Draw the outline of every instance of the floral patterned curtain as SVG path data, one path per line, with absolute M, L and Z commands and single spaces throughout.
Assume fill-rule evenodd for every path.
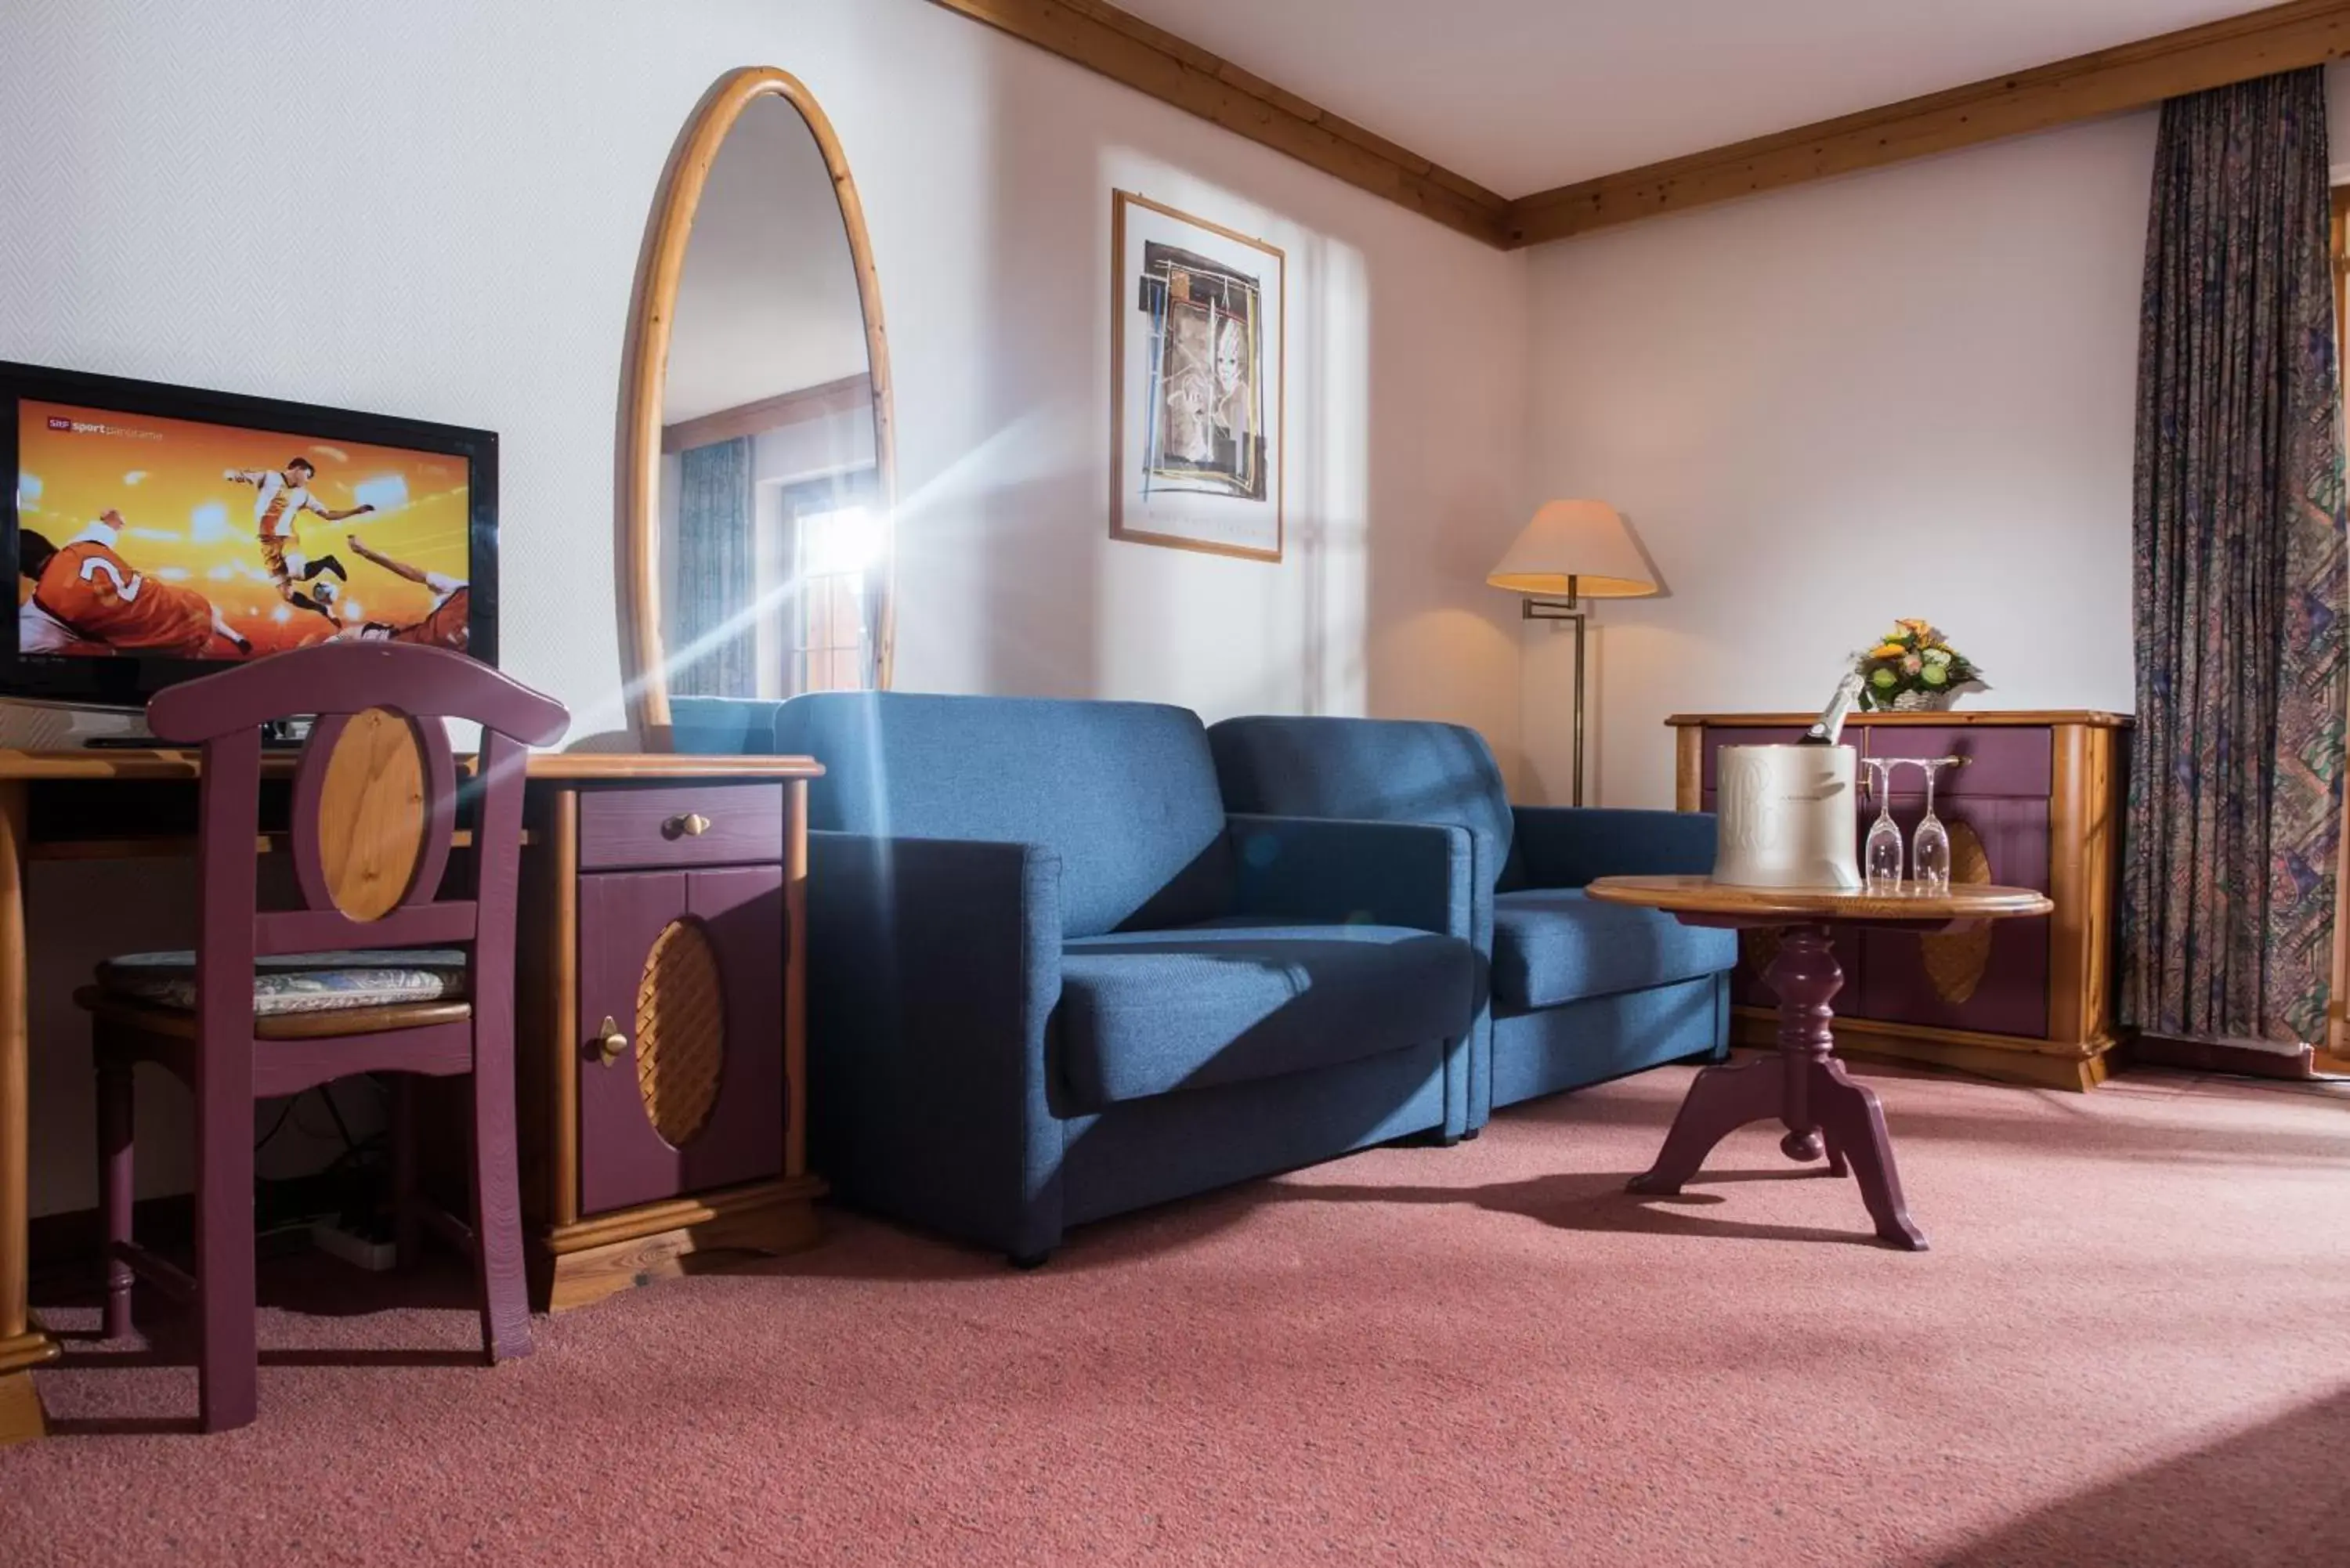
M 679 695 L 748 697 L 758 695 L 754 660 L 756 637 L 751 612 L 755 588 L 753 557 L 753 441 L 744 437 L 685 450 L 681 454 L 676 578 L 678 639 L 671 650 L 671 691 Z
M 2125 1020 L 2153 1034 L 2281 1045 L 2325 1040 L 2344 771 L 2345 566 L 2341 399 L 2328 255 L 2328 160 L 2323 72 L 2313 67 L 2169 100 L 2160 118 L 2143 296 L 2134 513 L 2137 703 L 2124 871 L 2122 1005 Z

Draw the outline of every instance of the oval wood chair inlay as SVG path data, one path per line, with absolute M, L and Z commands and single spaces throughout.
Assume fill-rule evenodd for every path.
M 107 1241 L 107 1334 L 129 1333 L 134 1274 L 195 1305 L 198 1317 L 201 1425 L 208 1432 L 250 1424 L 256 1402 L 253 1104 L 360 1073 L 389 1075 L 401 1262 L 412 1260 L 417 1219 L 431 1220 L 473 1257 L 487 1360 L 525 1355 L 531 1346 L 521 1245 L 514 1099 L 515 941 L 524 775 L 528 747 L 557 741 L 569 723 L 565 708 L 481 663 L 443 649 L 370 642 L 331 643 L 272 656 L 163 691 L 148 704 L 149 725 L 162 741 L 203 746 L 198 861 L 201 923 L 193 953 L 114 959 L 78 997 L 91 1012 L 98 1072 L 101 1206 Z M 158 1062 L 191 1085 L 197 1102 L 197 1269 L 190 1275 L 132 1241 L 132 1066 Z M 467 1220 L 426 1211 L 416 1199 L 409 1095 L 414 1075 L 470 1078 L 473 1209 Z M 259 898 L 257 845 L 263 723 L 315 714 L 295 776 L 290 840 L 297 907 L 271 909 Z M 442 721 L 454 717 L 482 726 L 482 752 L 471 779 L 460 778 Z M 449 859 L 462 814 L 470 822 L 472 855 L 452 877 Z

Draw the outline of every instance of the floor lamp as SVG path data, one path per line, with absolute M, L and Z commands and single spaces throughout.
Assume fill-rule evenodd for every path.
M 1543 504 L 1488 577 L 1489 585 L 1521 594 L 1523 619 L 1573 622 L 1575 633 L 1572 805 L 1584 805 L 1586 691 L 1586 631 L 1589 599 L 1653 596 L 1659 589 L 1648 565 L 1619 514 L 1610 505 L 1596 500 L 1558 500 Z

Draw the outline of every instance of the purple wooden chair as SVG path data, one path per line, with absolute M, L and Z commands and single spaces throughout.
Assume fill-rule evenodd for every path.
M 517 1198 L 514 1048 L 515 922 L 525 747 L 556 742 L 568 726 L 566 709 L 480 663 L 442 649 L 373 642 L 333 643 L 276 655 L 162 692 L 147 708 L 158 738 L 203 748 L 198 852 L 202 920 L 193 953 L 111 960 L 78 998 L 93 1014 L 99 1084 L 101 1204 L 107 1236 L 107 1334 L 128 1333 L 134 1273 L 199 1309 L 201 1427 L 210 1432 L 250 1424 L 256 1399 L 253 1103 L 359 1073 L 390 1074 L 402 1252 L 412 1253 L 416 1218 L 432 1219 L 473 1256 L 487 1360 L 521 1356 L 531 1348 Z M 192 1276 L 132 1241 L 132 1064 L 157 1061 L 191 1085 L 197 1103 L 197 1271 Z M 472 1224 L 416 1206 L 406 1104 L 410 1075 L 472 1075 Z M 263 723 L 306 713 L 317 716 L 294 775 L 289 845 L 301 907 L 265 909 L 256 886 Z M 470 798 L 472 897 L 439 898 L 459 821 L 460 786 Z M 443 717 L 471 720 L 484 728 L 479 767 L 469 782 L 453 768 Z

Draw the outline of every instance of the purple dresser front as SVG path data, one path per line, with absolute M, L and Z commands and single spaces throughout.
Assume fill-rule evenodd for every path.
M 2054 740 L 2049 727 L 1914 726 L 1865 728 L 1865 752 L 1869 757 L 1959 758 L 1937 775 L 1935 808 L 1951 837 L 1953 880 L 2051 890 L 2051 805 Z M 2041 1036 L 2049 1026 L 2050 923 L 2046 917 L 1991 923 L 1966 932 L 1928 935 L 1885 931 L 1865 932 L 1858 1009 L 1866 1017 L 1893 1023 L 1993 1034 Z M 1893 769 L 1895 814 L 1908 838 L 1924 812 L 1924 774 L 1914 769 Z
M 785 785 L 695 781 L 680 785 L 593 791 L 578 801 L 577 1013 L 588 1044 L 577 1077 L 578 1211 L 591 1217 L 785 1175 L 789 1094 L 778 955 L 786 951 Z
M 782 1174 L 788 1108 L 781 989 L 773 982 L 785 931 L 782 867 L 756 866 L 678 871 L 590 874 L 579 878 L 580 1014 L 612 1046 L 608 1057 L 584 1064 L 579 1085 L 580 1210 L 590 1215 Z

